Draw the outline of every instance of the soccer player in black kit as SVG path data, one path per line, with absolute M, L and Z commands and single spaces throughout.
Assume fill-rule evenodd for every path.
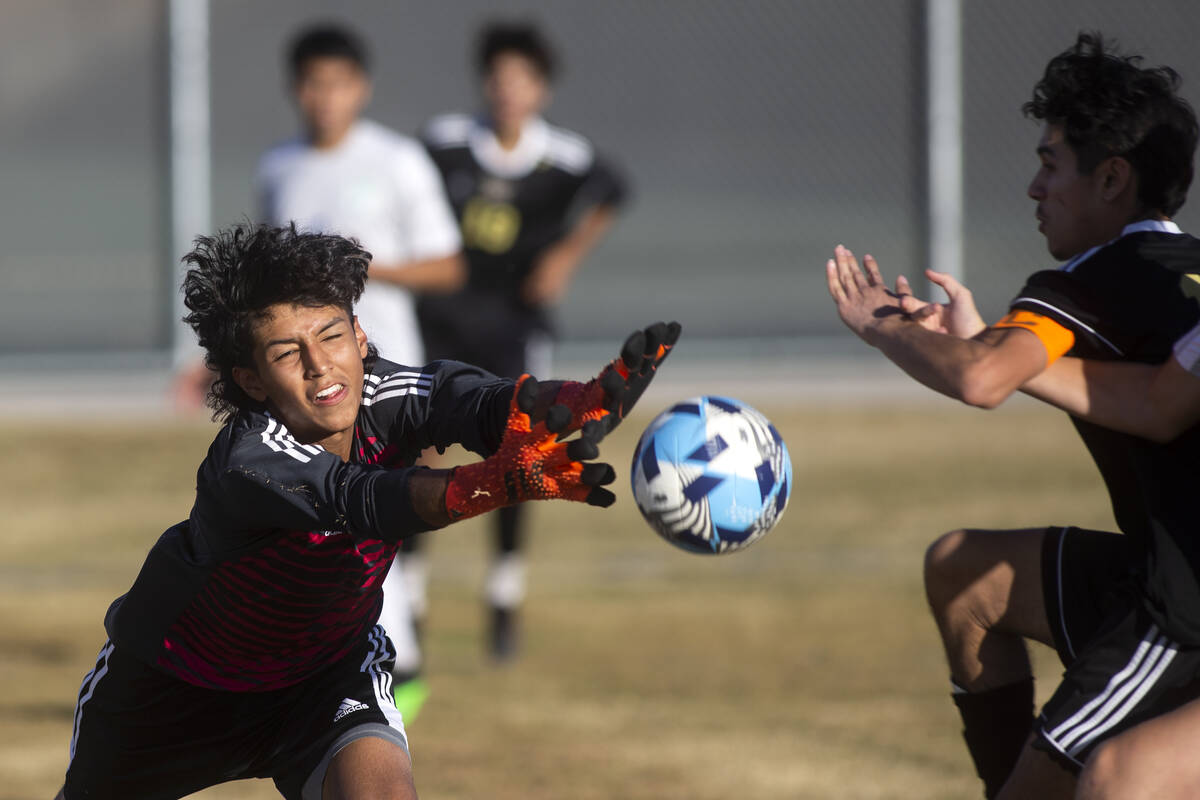
M 944 644 L 967 744 L 989 798 L 1073 797 L 1078 773 L 1114 739 L 1134 741 L 1141 727 L 1170 714 L 1200 694 L 1200 558 L 1193 496 L 1200 481 L 1200 427 L 1194 425 L 1168 442 L 1101 427 L 1078 402 L 1064 402 L 1062 371 L 1080 371 L 1080 361 L 1060 362 L 1063 354 L 1090 360 L 1157 364 L 1171 356 L 1173 344 L 1200 320 L 1195 284 L 1200 275 L 1200 241 L 1182 232 L 1170 219 L 1183 204 L 1192 179 L 1198 128 L 1194 110 L 1177 94 L 1178 76 L 1168 68 L 1142 68 L 1139 57 L 1118 55 L 1098 34 L 1081 34 L 1073 47 L 1051 60 L 1024 112 L 1045 124 L 1037 149 L 1041 166 L 1027 189 L 1051 254 L 1065 264 L 1031 275 L 1003 320 L 989 327 L 979 318 L 965 289 L 945 276 L 929 275 L 948 290 L 951 302 L 935 308 L 912 302 L 905 280 L 888 292 L 873 257 L 865 257 L 865 275 L 852 253 L 839 245 L 826 267 L 831 294 L 845 323 L 921 383 L 968 403 L 990 409 L 1019 389 L 1066 408 L 1105 481 L 1121 535 L 1063 527 L 1013 531 L 958 530 L 938 538 L 926 553 L 925 589 Z M 1033 716 L 1033 684 L 1024 638 L 1054 646 L 1066 668 L 1064 678 L 1037 718 Z M 1092 798 L 1097 784 L 1091 779 L 1078 788 Z
M 467 287 L 455 294 L 423 297 L 417 304 L 423 339 L 430 358 L 459 358 L 506 377 L 543 369 L 549 357 L 551 323 L 548 309 L 561 299 L 576 268 L 608 230 L 625 195 L 624 183 L 584 137 L 545 121 L 540 114 L 548 102 L 557 62 L 550 46 L 536 26 L 520 24 L 492 24 L 482 31 L 477 58 L 487 110 L 481 115 L 449 114 L 432 119 L 421 136 L 444 180 L 448 197 L 460 223 L 468 272 Z M 524 592 L 520 509 L 511 506 L 495 515 L 497 549 L 486 586 L 490 624 L 490 652 L 500 660 L 512 655 L 515 648 L 515 614 Z M 424 570 L 419 555 L 403 555 L 408 585 L 415 591 L 413 610 L 418 617 L 424 608 Z M 409 552 L 418 539 L 404 545 Z
M 630 337 L 618 358 L 588 383 L 499 378 L 477 367 L 447 360 L 413 368 L 377 358 L 353 315 L 353 304 L 363 290 L 370 255 L 349 239 L 286 228 L 240 226 L 197 241 L 184 282 L 188 318 L 217 377 L 208 400 L 224 423 L 198 470 L 195 502 L 187 518 L 159 537 L 129 592 L 112 603 L 104 621 L 109 638 L 81 688 L 74 716 L 69 765 L 60 798 L 177 798 L 239 777 L 271 778 L 286 798 L 415 798 L 407 737 L 390 693 L 392 648 L 378 624 L 384 577 L 403 538 L 526 499 L 560 499 L 611 505 L 612 467 L 595 461 L 598 442 L 637 400 L 678 335 L 678 326 L 657 324 Z M 485 457 L 449 471 L 410 466 L 423 449 L 453 443 Z

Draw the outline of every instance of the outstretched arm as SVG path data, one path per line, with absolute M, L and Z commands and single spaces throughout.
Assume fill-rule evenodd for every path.
M 1189 371 L 1173 356 L 1161 365 L 1154 365 L 1064 358 L 1022 388 L 1027 393 L 1092 423 L 1159 442 L 1170 441 L 1200 420 L 1200 378 Z
M 865 274 L 850 250 L 839 245 L 826 267 L 829 290 L 843 322 L 865 341 L 875 347 L 917 381 L 941 393 L 969 404 L 985 408 L 995 407 L 1046 367 L 1049 353 L 1038 337 L 1020 328 L 987 328 L 970 338 L 961 338 L 932 330 L 922 325 L 902 308 L 900 295 L 887 290 L 874 257 L 864 258 Z
M 1200 325 L 1177 342 L 1175 356 L 1160 365 L 1110 361 L 1091 361 L 1068 357 L 1061 358 L 1021 387 L 1021 391 L 1092 423 L 1159 442 L 1171 440 L 1200 420 L 1200 367 L 1191 372 L 1185 365 L 1200 362 Z M 970 292 L 949 276 L 927 270 L 927 277 L 947 291 L 949 303 L 926 303 L 913 297 L 906 280 L 897 278 L 897 291 L 900 307 L 927 328 L 967 338 L 986 327 L 976 312 Z
M 446 471 L 423 470 L 409 480 L 414 511 L 430 524 L 438 527 L 504 506 L 537 499 L 566 499 L 605 507 L 615 502 L 615 495 L 604 487 L 616 477 L 610 465 L 591 461 L 599 456 L 598 442 L 622 420 L 644 392 L 679 337 L 679 323 L 657 323 L 627 337 L 619 357 L 606 366 L 596 378 L 588 382 L 554 381 L 541 384 L 528 375 L 522 377 L 513 393 L 499 449 L 483 461 Z M 569 441 L 560 441 L 577 430 L 581 435 Z

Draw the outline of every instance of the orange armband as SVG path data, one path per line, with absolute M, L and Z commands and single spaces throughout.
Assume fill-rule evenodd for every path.
M 1014 310 L 990 327 L 997 328 L 1020 328 L 1030 331 L 1040 340 L 1047 352 L 1047 367 L 1070 350 L 1074 343 L 1074 332 L 1050 318 L 1033 312 L 1021 310 Z

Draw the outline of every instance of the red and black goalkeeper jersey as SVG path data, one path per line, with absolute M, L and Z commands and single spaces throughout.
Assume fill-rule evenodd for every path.
M 1047 316 L 1073 332 L 1076 340 L 1068 355 L 1089 359 L 1159 363 L 1171 356 L 1173 343 L 1200 320 L 1200 240 L 1184 234 L 1171 222 L 1146 221 L 1127 226 L 1119 239 L 1081 254 L 1059 269 L 1034 273 L 1013 303 L 1011 308 Z M 1200 425 L 1167 444 L 1159 444 L 1072 418 L 1100 471 L 1109 493 L 1118 527 L 1137 542 L 1146 557 L 1133 567 L 1152 616 L 1165 632 L 1185 644 L 1200 645 L 1200 504 L 1196 501 L 1200 480 Z
M 319 447 L 298 443 L 279 421 L 266 412 L 243 411 L 220 430 L 198 471 L 196 500 L 188 519 L 167 530 L 153 547 L 130 591 L 112 603 L 104 623 L 115 645 L 194 685 L 236 691 L 270 690 L 297 683 L 356 647 L 376 622 L 382 602 L 382 584 L 401 538 L 429 528 L 410 507 L 407 486 L 412 464 L 423 448 L 457 443 L 485 456 L 499 445 L 514 383 L 458 362 L 436 362 L 418 370 L 379 360 L 367 375 L 349 463 Z

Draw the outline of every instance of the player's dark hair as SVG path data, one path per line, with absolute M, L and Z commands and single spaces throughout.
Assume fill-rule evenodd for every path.
M 341 306 L 353 317 L 353 306 L 363 291 L 371 255 L 354 241 L 340 236 L 296 231 L 296 226 L 274 227 L 245 223 L 195 240 L 194 247 L 182 260 L 190 265 L 183 282 L 184 303 L 190 312 L 183 319 L 194 330 L 205 353 L 205 364 L 218 375 L 205 400 L 214 412 L 214 419 L 226 420 L 240 410 L 262 408 L 232 378 L 233 367 L 253 367 L 253 327 L 270 306 L 283 303 L 310 307 Z M 376 354 L 371 347 L 365 365 L 368 370 Z
M 1177 94 L 1181 77 L 1169 67 L 1141 68 L 1141 56 L 1121 56 L 1113 43 L 1095 32 L 1080 32 L 1074 45 L 1050 61 L 1034 90 L 1033 99 L 1021 107 L 1026 116 L 1061 127 L 1066 141 L 1076 155 L 1079 172 L 1087 175 L 1103 160 L 1116 155 L 1129 161 L 1138 178 L 1138 199 L 1148 208 L 1172 217 L 1183 205 L 1193 177 L 1193 159 L 1198 137 L 1197 119 L 1189 103 Z
M 557 57 L 553 48 L 538 27 L 532 23 L 493 22 L 485 26 L 480 33 L 477 50 L 477 67 L 481 75 L 486 75 L 491 69 L 495 59 L 499 54 L 512 52 L 525 57 L 532 63 L 546 81 L 553 81 L 558 68 Z
M 290 75 L 293 80 L 301 79 L 303 71 L 311 60 L 319 58 L 338 58 L 350 61 L 365 73 L 369 73 L 369 57 L 366 45 L 362 38 L 349 29 L 337 24 L 328 23 L 309 27 L 301 30 L 293 39 L 287 51 L 287 61 Z

